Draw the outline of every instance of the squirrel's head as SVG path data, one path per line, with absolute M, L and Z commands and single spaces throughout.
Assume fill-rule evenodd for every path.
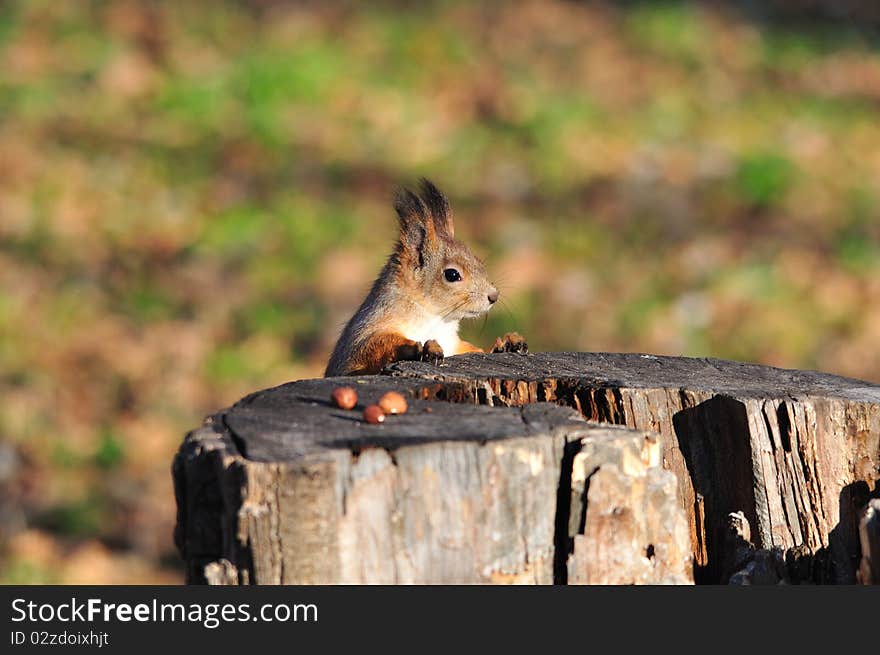
M 489 310 L 499 297 L 498 289 L 488 280 L 484 265 L 464 244 L 454 238 L 453 216 L 447 198 L 429 181 L 424 178 L 421 182 L 421 197 L 406 189 L 399 191 L 395 201 L 395 208 L 399 216 L 400 234 L 396 252 L 400 263 L 399 273 L 401 285 L 430 311 L 448 321 L 479 316 Z

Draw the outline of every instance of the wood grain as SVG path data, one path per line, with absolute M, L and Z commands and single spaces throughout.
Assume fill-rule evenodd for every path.
M 214 416 L 187 437 L 174 464 L 178 512 L 177 540 L 193 582 L 313 582 L 673 582 L 719 582 L 724 578 L 730 514 L 740 512 L 749 526 L 754 550 L 778 553 L 789 564 L 788 582 L 853 583 L 860 563 L 859 520 L 880 476 L 880 386 L 812 371 L 795 371 L 719 360 L 602 353 L 504 354 L 455 355 L 438 364 L 396 362 L 378 376 L 299 381 L 256 393 Z M 392 388 L 410 397 L 410 411 L 374 427 L 358 419 L 364 406 Z M 356 387 L 361 401 L 353 411 L 340 410 L 329 403 L 331 389 L 343 384 Z

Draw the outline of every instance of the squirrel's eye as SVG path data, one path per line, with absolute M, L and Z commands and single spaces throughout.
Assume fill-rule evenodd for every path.
M 451 268 L 446 268 L 444 272 L 445 279 L 449 282 L 454 282 L 461 281 L 462 277 L 458 270 Z

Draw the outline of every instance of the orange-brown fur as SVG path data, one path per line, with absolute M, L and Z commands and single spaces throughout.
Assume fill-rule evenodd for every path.
M 362 375 L 375 374 L 381 371 L 386 364 L 396 361 L 407 360 L 414 360 L 421 352 L 423 346 L 419 343 L 409 339 L 398 333 L 385 332 L 372 335 L 349 363 L 351 375 Z
M 329 360 L 325 375 L 376 374 L 388 363 L 405 359 L 436 361 L 447 355 L 482 351 L 479 347 L 458 338 L 458 324 L 461 319 L 479 316 L 489 310 L 498 297 L 498 291 L 488 280 L 483 264 L 464 244 L 455 239 L 452 213 L 447 200 L 437 188 L 427 180 L 422 180 L 421 197 L 407 190 L 400 191 L 395 202 L 400 224 L 398 240 L 392 253 L 363 303 L 344 329 Z M 458 279 L 449 279 L 450 269 Z
M 460 343 L 459 349 L 454 354 L 463 354 L 471 352 L 485 352 L 482 348 L 463 340 Z

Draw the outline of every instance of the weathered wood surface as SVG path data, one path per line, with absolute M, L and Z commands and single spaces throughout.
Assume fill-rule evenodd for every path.
M 677 358 L 632 354 L 544 353 L 525 357 L 476 355 L 451 359 L 437 368 L 418 363 L 396 364 L 389 371 L 396 376 L 442 377 L 449 384 L 471 384 L 473 397 L 492 405 L 511 405 L 544 400 L 575 407 L 587 418 L 660 433 L 664 467 L 676 474 L 680 502 L 689 515 L 698 581 L 720 581 L 723 537 L 728 513 L 742 511 L 752 526 L 752 537 L 757 548 L 798 553 L 810 581 L 853 583 L 859 560 L 858 519 L 872 489 L 876 491 L 880 458 L 880 385 L 809 371 L 796 371 L 710 359 Z
M 176 537 L 192 581 L 231 582 L 683 582 L 689 580 L 692 563 L 698 582 L 718 582 L 731 575 L 728 515 L 738 511 L 749 526 L 749 548 L 776 553 L 793 564 L 787 582 L 855 582 L 861 555 L 857 525 L 872 489 L 876 492 L 880 451 L 880 386 L 816 372 L 784 370 L 731 362 L 631 354 L 543 353 L 459 356 L 437 365 L 409 362 L 393 364 L 380 376 L 296 382 L 254 394 L 211 418 L 184 442 L 174 468 L 179 517 Z M 328 404 L 330 390 L 340 384 L 353 384 L 367 402 L 392 387 L 415 398 L 409 413 L 373 427 Z M 582 422 L 580 417 L 630 428 L 613 430 Z
M 218 583 L 548 583 L 566 580 L 568 556 L 579 534 L 576 521 L 569 533 L 569 500 L 581 509 L 585 478 L 595 470 L 607 471 L 620 496 L 590 502 L 590 524 L 605 515 L 644 516 L 648 504 L 658 515 L 630 526 L 624 546 L 614 549 L 609 535 L 604 550 L 624 554 L 641 566 L 616 571 L 619 582 L 687 583 L 693 579 L 686 519 L 675 497 L 675 477 L 660 468 L 656 438 L 644 432 L 588 424 L 573 410 L 545 403 L 515 408 L 497 408 L 437 401 L 448 392 L 463 393 L 465 389 L 382 376 L 369 378 L 301 381 L 253 395 L 212 418 L 187 438 L 174 465 L 179 513 L 176 540 L 188 564 L 188 579 Z M 361 409 L 392 388 L 411 396 L 409 411 L 378 426 L 361 422 Z M 348 412 L 329 404 L 330 392 L 342 382 L 354 384 L 359 392 L 359 407 Z M 561 495 L 560 480 L 577 460 L 576 482 Z M 605 575 L 586 562 L 579 565 L 577 574 L 588 579 Z

